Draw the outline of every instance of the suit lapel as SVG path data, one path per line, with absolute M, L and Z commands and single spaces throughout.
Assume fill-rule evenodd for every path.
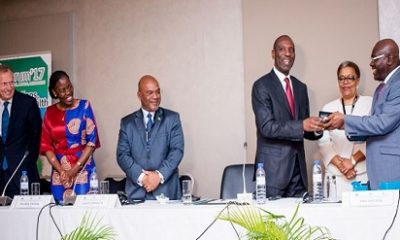
M 156 112 L 154 118 L 154 124 L 151 130 L 150 134 L 151 138 L 150 144 L 151 146 L 154 142 L 154 140 L 157 135 L 160 128 L 161 123 L 164 117 L 164 112 L 162 108 L 159 108 Z
M 19 112 L 18 111 L 19 98 L 19 94 L 16 90 L 12 100 L 10 115 L 9 124 L 7 134 L 7 138 L 6 142 L 7 142 L 11 139 L 13 135 L 14 127 L 16 120 L 17 119 L 18 119 Z
M 400 76 L 397 75 L 400 75 L 400 68 L 398 68 L 389 79 L 385 84 L 381 90 L 379 97 L 378 99 L 377 93 L 377 89 L 375 90 L 373 98 L 372 107 L 372 113 L 370 114 L 374 114 L 376 111 L 378 106 L 382 105 L 378 103 L 384 102 L 386 98 L 388 93 L 388 89 L 395 83 L 391 83 L 394 81 L 400 81 Z
M 278 77 L 273 70 L 271 72 L 273 77 L 272 78 L 273 87 L 275 88 L 275 91 L 278 96 L 277 100 L 278 99 L 282 99 L 282 104 L 284 105 L 288 115 L 291 119 L 292 117 L 291 112 L 288 100 L 284 89 L 283 88 L 282 84 L 279 79 Z M 294 94 L 294 86 L 292 86 L 293 90 L 293 92 L 292 90 L 294 96 L 295 106 L 296 116 L 297 114 L 297 108 L 296 101 L 297 103 L 295 96 L 298 94 Z
M 299 91 L 300 91 L 300 86 L 298 86 L 298 82 L 294 80 L 294 78 L 295 77 L 291 76 L 292 89 L 294 101 L 295 109 L 295 119 L 298 119 L 299 109 L 299 105 L 300 101 L 299 96 L 301 95 Z
M 377 91 L 378 93 L 377 88 L 374 93 L 372 105 L 372 110 L 371 114 L 373 115 L 375 112 L 375 111 L 377 104 L 376 105 L 377 101 Z M 382 99 L 383 95 L 382 97 L 384 89 L 383 88 L 381 94 L 380 98 Z
M 135 112 L 135 114 L 134 123 L 143 144 L 144 146 L 146 143 L 146 130 L 145 130 L 143 114 L 141 109 Z

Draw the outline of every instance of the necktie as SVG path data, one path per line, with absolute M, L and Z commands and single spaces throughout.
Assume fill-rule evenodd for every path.
M 5 101 L 7 102 L 4 102 L 4 109 L 2 115 L 2 138 L 4 143 L 6 142 L 7 134 L 9 123 L 9 115 L 8 106 L 9 102 Z M 6 157 L 5 153 L 2 165 L 3 170 L 4 170 L 8 169 L 8 165 Z
M 153 125 L 153 122 L 151 113 L 148 113 L 147 117 L 148 121 L 147 119 L 147 124 L 146 128 L 147 132 L 150 132 Z
M 382 91 L 385 84 L 384 82 L 383 82 L 379 84 L 376 90 L 376 101 L 378 99 Z
M 287 78 L 285 78 L 286 86 L 285 90 L 287 98 L 291 112 L 292 117 L 294 120 L 295 116 L 295 109 L 294 100 L 291 88 L 289 79 Z

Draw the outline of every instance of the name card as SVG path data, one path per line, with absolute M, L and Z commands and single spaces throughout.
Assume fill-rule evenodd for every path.
M 45 205 L 50 203 L 54 203 L 54 200 L 52 195 L 15 195 L 11 204 L 11 208 L 22 209 L 32 209 L 41 208 Z
M 117 194 L 90 194 L 86 195 L 77 195 L 76 201 L 75 202 L 74 207 L 82 207 L 109 208 L 120 207 L 121 205 Z
M 347 192 L 343 192 L 342 196 L 343 206 L 358 206 L 362 207 L 367 206 L 389 206 L 395 204 L 399 194 L 397 190 L 393 191 L 394 190 L 373 190 L 371 191 L 361 191 Z

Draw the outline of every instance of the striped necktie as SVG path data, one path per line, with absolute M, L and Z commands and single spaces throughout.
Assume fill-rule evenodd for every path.
M 294 99 L 291 88 L 289 79 L 287 77 L 283 80 L 286 82 L 286 86 L 285 90 L 289 105 L 291 113 L 293 120 L 295 117 L 295 110 Z

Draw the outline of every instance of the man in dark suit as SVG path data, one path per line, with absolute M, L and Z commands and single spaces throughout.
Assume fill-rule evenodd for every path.
M 291 38 L 286 35 L 276 38 L 272 52 L 272 57 L 274 61 L 274 67 L 271 72 L 263 76 L 254 83 L 252 91 L 252 105 L 256 120 L 257 134 L 257 142 L 256 163 L 263 163 L 266 174 L 266 189 L 267 197 L 299 197 L 308 189 L 307 176 L 307 172 L 304 147 L 304 138 L 315 140 L 323 136 L 314 132 L 322 132 L 323 125 L 319 117 L 309 117 L 309 101 L 306 85 L 294 77 L 289 75 L 295 59 L 295 47 Z
M 178 166 L 183 157 L 184 149 L 184 138 L 179 114 L 168 109 L 160 108 L 161 96 L 159 84 L 153 76 L 146 75 L 141 78 L 138 85 L 138 91 L 137 95 L 141 102 L 142 108 L 125 117 L 121 121 L 117 150 L 117 160 L 120 167 L 126 173 L 127 177 L 125 189 L 129 199 L 152 199 L 161 194 L 172 199 L 180 199 L 181 193 L 179 179 Z
M 15 90 L 13 72 L 8 66 L 0 65 L 0 101 L 1 123 L 0 160 L 1 164 L 0 169 L 0 190 L 3 191 L 5 185 L 22 159 L 27 150 L 29 153 L 6 190 L 6 195 L 12 197 L 15 195 L 19 195 L 20 187 L 19 183 L 22 170 L 27 171 L 30 182 L 39 182 L 38 169 L 37 171 L 36 162 L 38 158 L 41 129 L 41 118 L 39 109 L 35 98 L 19 92 Z

